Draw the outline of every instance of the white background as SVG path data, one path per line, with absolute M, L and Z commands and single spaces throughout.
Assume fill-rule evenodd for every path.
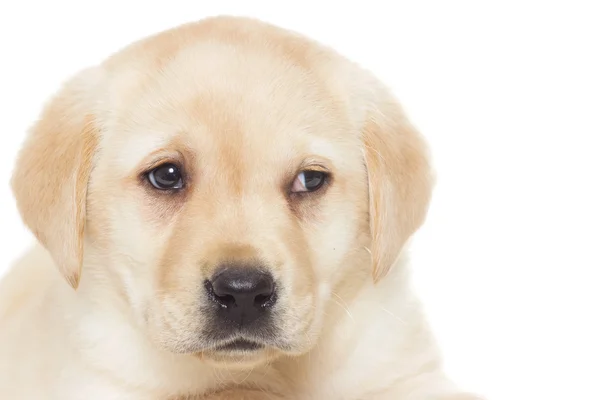
M 17 150 L 41 106 L 63 80 L 81 68 L 97 62 L 135 39 L 185 22 L 216 14 L 252 15 L 310 35 L 368 67 L 393 88 L 411 118 L 429 140 L 439 180 L 427 224 L 416 236 L 412 248 L 416 283 L 445 354 L 449 373 L 460 384 L 495 399 L 530 400 L 600 399 L 600 10 L 591 2 L 477 1 L 317 2 L 214 2 L 54 1 L 3 2 L 0 11 L 0 275 L 32 241 L 19 219 L 7 184 Z

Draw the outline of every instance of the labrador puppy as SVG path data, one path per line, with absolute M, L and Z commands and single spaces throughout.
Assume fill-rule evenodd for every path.
M 11 182 L 20 214 L 40 244 L 18 262 L 0 285 L 0 397 L 4 399 L 102 400 L 195 399 L 378 400 L 475 399 L 461 392 L 444 376 L 435 342 L 410 287 L 403 247 L 425 219 L 433 183 L 424 143 L 388 90 L 374 76 L 335 52 L 300 35 L 256 20 L 237 17 L 215 17 L 169 30 L 130 45 L 97 66 L 86 69 L 68 81 L 47 106 L 26 139 Z

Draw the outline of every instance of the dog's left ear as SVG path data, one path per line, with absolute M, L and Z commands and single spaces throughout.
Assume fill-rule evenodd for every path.
M 419 133 L 412 127 L 395 99 L 383 87 L 375 98 L 367 113 L 367 118 L 362 132 L 369 187 L 370 215 L 370 224 L 372 240 L 371 251 L 373 266 L 373 278 L 375 282 L 384 277 L 396 262 L 406 242 L 424 221 L 429 205 L 432 189 L 432 177 L 425 144 Z
M 67 82 L 59 92 L 44 109 L 40 118 L 31 130 L 19 154 L 11 182 L 19 211 L 25 224 L 51 254 L 60 272 L 72 287 L 78 287 L 83 256 L 83 242 L 87 186 L 97 141 L 97 135 L 91 104 L 92 88 L 98 75 L 96 70 L 89 69 L 82 72 Z

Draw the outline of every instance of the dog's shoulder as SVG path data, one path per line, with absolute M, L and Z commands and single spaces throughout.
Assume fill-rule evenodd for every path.
M 59 277 L 54 268 L 52 258 L 44 248 L 40 245 L 36 244 L 25 254 L 12 265 L 7 273 L 0 281 L 0 324 L 4 327 L 8 323 L 25 309 L 35 304 Z

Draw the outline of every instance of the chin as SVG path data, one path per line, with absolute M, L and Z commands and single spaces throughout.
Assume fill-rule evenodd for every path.
M 196 355 L 206 362 L 218 367 L 237 368 L 242 369 L 251 368 L 261 364 L 267 363 L 277 358 L 283 354 L 281 350 L 273 347 L 264 345 L 260 343 L 243 339 L 239 339 L 198 353 Z

